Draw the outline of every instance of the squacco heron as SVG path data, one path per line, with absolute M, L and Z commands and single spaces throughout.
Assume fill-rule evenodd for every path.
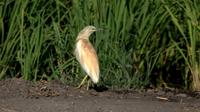
M 75 54 L 76 58 L 84 70 L 87 74 L 82 81 L 78 87 L 79 88 L 83 85 L 85 81 L 88 77 L 89 76 L 94 83 L 98 83 L 99 79 L 99 64 L 97 54 L 95 50 L 89 40 L 89 36 L 94 32 L 97 31 L 97 28 L 93 26 L 87 26 L 82 30 L 80 31 L 77 37 L 76 42 Z M 88 82 L 87 89 L 89 89 L 89 80 Z

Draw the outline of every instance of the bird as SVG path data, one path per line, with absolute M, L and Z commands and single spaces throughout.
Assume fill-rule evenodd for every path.
M 83 69 L 87 74 L 83 79 L 77 88 L 79 88 L 84 84 L 86 79 L 88 78 L 88 76 L 90 77 L 94 84 L 97 84 L 99 81 L 99 74 L 100 72 L 99 67 L 99 63 L 97 54 L 94 48 L 90 42 L 89 39 L 90 35 L 94 32 L 98 30 L 95 26 L 91 26 L 91 25 L 83 28 L 78 34 L 77 39 L 76 37 L 76 42 L 74 54 L 75 54 L 77 60 L 80 64 Z M 89 88 L 89 82 L 88 80 L 87 91 Z

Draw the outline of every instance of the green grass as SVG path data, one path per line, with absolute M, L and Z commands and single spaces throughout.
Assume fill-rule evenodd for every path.
M 0 44 L 0 79 L 11 77 L 21 77 L 25 79 L 34 81 L 42 79 L 51 80 L 58 79 L 67 84 L 77 86 L 85 74 L 76 60 L 73 53 L 75 44 L 75 40 L 78 33 L 82 28 L 88 25 L 92 25 L 105 29 L 92 34 L 90 40 L 97 51 L 100 63 L 100 80 L 99 85 L 103 84 L 108 87 L 114 89 L 122 88 L 126 89 L 135 88 L 144 88 L 152 86 L 159 87 L 176 87 L 184 89 L 200 90 L 200 79 L 199 75 L 200 69 L 199 53 L 200 31 L 199 21 L 200 17 L 200 4 L 198 0 L 188 1 L 190 0 L 182 0 L 176 1 L 170 0 L 134 0 L 130 1 L 124 0 L 84 0 L 54 0 L 45 1 L 39 0 L 20 0 L 16 1 L 12 0 L 5 0 L 0 2 L 0 33 L 1 37 Z

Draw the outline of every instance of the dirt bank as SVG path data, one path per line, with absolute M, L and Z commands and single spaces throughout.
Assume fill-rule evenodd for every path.
M 200 100 L 197 94 L 193 95 L 189 95 L 185 93 L 179 93 L 162 91 L 152 90 L 148 90 L 147 92 L 129 91 L 113 91 L 109 90 L 102 92 L 98 92 L 92 89 L 88 91 L 84 89 L 78 89 L 62 84 L 58 81 L 53 81 L 49 82 L 43 81 L 38 81 L 37 83 L 33 83 L 29 81 L 25 81 L 21 79 L 8 79 L 0 81 L 0 112 L 200 112 Z

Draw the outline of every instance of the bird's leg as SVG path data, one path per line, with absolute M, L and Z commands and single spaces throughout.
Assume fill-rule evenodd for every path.
M 89 79 L 87 83 L 87 90 L 89 90 L 89 85 L 90 87 L 91 80 Z
M 77 88 L 81 88 L 81 87 L 84 83 L 87 78 L 88 78 L 88 75 L 86 75 L 81 82 Z

